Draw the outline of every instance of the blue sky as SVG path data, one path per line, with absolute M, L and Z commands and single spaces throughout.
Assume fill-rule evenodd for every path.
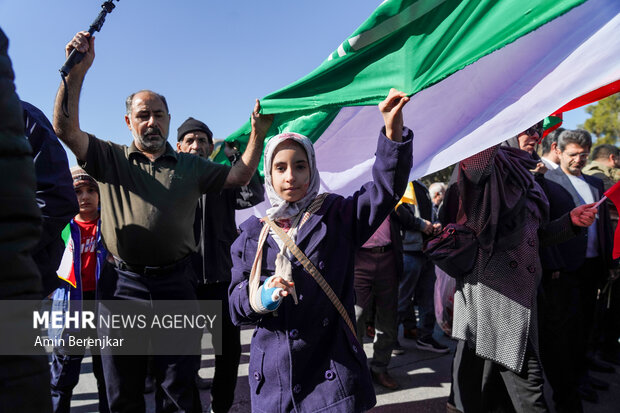
M 132 140 L 124 121 L 124 100 L 130 93 L 142 89 L 152 89 L 166 96 L 172 116 L 169 141 L 176 142 L 176 129 L 189 115 L 205 121 L 213 131 L 216 138 L 224 138 L 237 129 L 248 119 L 254 100 L 283 87 L 305 75 L 315 68 L 370 15 L 381 1 L 377 0 L 315 0 L 297 1 L 285 0 L 239 1 L 187 0 L 120 0 L 115 10 L 108 16 L 101 32 L 96 34 L 96 59 L 85 80 L 80 107 L 81 128 L 102 138 L 125 144 Z M 64 46 L 78 30 L 86 30 L 97 15 L 104 0 L 0 0 L 0 26 L 9 39 L 9 53 L 16 76 L 17 91 L 21 98 L 37 106 L 51 118 L 54 98 L 60 81 L 59 70 L 64 61 Z M 587 114 L 581 108 L 565 114 L 564 127 L 573 128 L 585 121 Z M 75 158 L 69 154 L 70 165 L 75 164 Z

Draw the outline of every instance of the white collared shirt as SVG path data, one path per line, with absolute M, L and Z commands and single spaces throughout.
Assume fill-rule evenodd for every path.
M 551 170 L 555 169 L 559 167 L 559 165 L 552 161 L 544 157 L 541 157 L 542 162 L 544 163 L 547 168 L 547 169 Z
M 593 194 L 589 184 L 587 183 L 582 175 L 578 176 L 567 174 L 569 180 L 584 202 L 587 204 L 595 202 Z M 589 258 L 595 257 L 599 255 L 598 250 L 597 225 L 596 221 L 587 228 L 588 234 L 586 257 Z

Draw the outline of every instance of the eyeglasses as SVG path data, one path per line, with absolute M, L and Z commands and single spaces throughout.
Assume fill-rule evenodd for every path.
M 566 153 L 566 156 L 570 158 L 574 158 L 587 159 L 589 156 L 589 152 L 584 152 L 580 153 Z
M 525 131 L 523 132 L 526 134 L 530 136 L 532 136 L 535 134 L 536 134 L 540 137 L 542 137 L 543 130 L 541 126 L 537 124 L 537 125 L 532 126 Z

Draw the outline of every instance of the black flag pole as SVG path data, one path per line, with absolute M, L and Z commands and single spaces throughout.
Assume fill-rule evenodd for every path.
M 65 88 L 62 105 L 64 116 L 69 117 L 68 112 L 67 103 L 68 95 L 65 78 L 69 73 L 75 64 L 79 63 L 84 58 L 84 53 L 80 52 L 75 48 L 70 54 L 63 65 L 60 69 L 61 77 L 63 81 Z M 105 21 L 107 14 L 111 13 L 115 7 L 113 0 L 106 0 L 101 6 L 102 9 L 96 18 L 90 26 L 88 32 L 92 35 L 96 32 L 100 31 Z

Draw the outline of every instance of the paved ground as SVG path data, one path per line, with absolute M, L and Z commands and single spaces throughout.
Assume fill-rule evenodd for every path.
M 407 350 L 405 354 L 393 357 L 390 366 L 390 374 L 400 382 L 402 388 L 394 392 L 389 392 L 377 386 L 376 389 L 378 405 L 370 411 L 374 413 L 392 413 L 409 412 L 426 413 L 445 412 L 446 401 L 449 393 L 451 354 L 443 355 L 417 350 L 414 341 L 400 338 L 401 345 Z M 90 357 L 86 357 L 82 365 L 82 374 L 74 395 L 71 413 L 97 412 L 97 397 Z M 585 413 L 620 413 L 620 367 L 617 367 L 617 372 L 613 374 L 593 373 L 596 377 L 610 382 L 610 390 L 599 392 L 600 402 L 596 404 L 584 403 Z M 235 402 L 230 412 L 250 413 L 249 388 L 247 381 L 251 330 L 243 330 L 242 335 L 242 354 Z M 213 356 L 203 356 L 202 368 L 199 374 L 203 377 L 213 377 Z M 200 392 L 204 411 L 209 411 L 209 390 Z M 454 342 L 436 333 L 436 339 L 454 348 Z M 364 345 L 367 355 L 372 356 L 372 345 L 368 340 Z M 154 411 L 152 397 L 147 396 L 148 412 Z

